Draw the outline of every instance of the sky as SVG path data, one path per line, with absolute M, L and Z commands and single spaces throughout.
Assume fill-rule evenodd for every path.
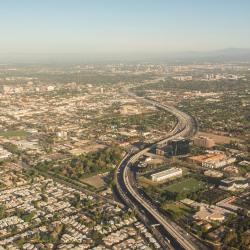
M 186 51 L 202 51 L 217 50 L 227 48 L 250 48 L 250 0 L 244 0 L 0 0 L 0 54 L 68 54 L 72 53 L 93 55 L 100 54 L 104 55 L 113 54 L 159 54 Z

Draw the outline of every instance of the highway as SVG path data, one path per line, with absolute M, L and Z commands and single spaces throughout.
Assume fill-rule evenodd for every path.
M 160 243 L 163 249 L 185 249 L 189 250 L 202 249 L 207 249 L 207 247 L 202 244 L 194 237 L 188 234 L 174 222 L 165 216 L 156 205 L 151 202 L 138 190 L 131 166 L 144 154 L 158 146 L 165 146 L 169 140 L 175 139 L 180 137 L 187 138 L 194 136 L 198 129 L 198 126 L 194 118 L 172 106 L 165 106 L 152 100 L 139 98 L 142 100 L 158 108 L 171 113 L 176 116 L 177 120 L 176 126 L 170 131 L 166 138 L 142 150 L 135 153 L 131 153 L 126 156 L 117 168 L 116 176 L 117 178 L 117 189 L 120 196 L 123 200 L 125 204 L 136 211 L 139 217 L 143 220 L 146 225 L 152 229 L 152 224 L 156 223 L 159 224 L 159 231 L 152 231 Z

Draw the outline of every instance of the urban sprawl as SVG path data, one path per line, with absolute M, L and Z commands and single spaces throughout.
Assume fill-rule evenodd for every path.
M 28 249 L 91 249 L 96 250 L 115 249 L 250 249 L 250 243 L 250 111 L 250 64 L 246 63 L 155 64 L 144 63 L 138 64 L 118 64 L 44 65 L 0 65 L 0 249 Z

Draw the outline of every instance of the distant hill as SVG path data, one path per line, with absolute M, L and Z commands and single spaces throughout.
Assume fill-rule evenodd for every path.
M 115 54 L 117 55 L 109 54 L 96 54 L 94 55 L 81 53 L 77 54 L 63 54 L 57 53 L 53 54 L 0 54 L 0 63 L 51 63 L 49 64 L 58 63 L 93 63 L 97 62 L 108 63 L 130 62 L 137 63 L 143 62 L 158 63 L 186 63 L 195 62 L 199 63 L 206 62 L 250 62 L 250 48 L 227 48 L 227 49 L 208 51 L 191 51 L 169 52 L 158 54 L 149 53 L 147 54 L 140 53 L 124 54 Z
M 192 60 L 197 61 L 216 61 L 220 62 L 227 61 L 227 62 L 232 61 L 242 62 L 243 61 L 249 61 L 250 63 L 250 48 L 243 48 L 245 49 L 239 48 L 226 48 L 228 49 L 209 51 L 199 52 L 195 51 L 191 51 L 174 53 L 170 53 L 165 56 L 162 57 L 163 60 L 167 60 L 188 61 Z

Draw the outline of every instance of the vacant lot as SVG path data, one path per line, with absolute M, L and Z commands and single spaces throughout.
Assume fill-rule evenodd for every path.
M 210 138 L 214 140 L 216 144 L 227 144 L 231 142 L 229 141 L 240 141 L 240 139 L 234 137 L 230 137 L 221 135 L 217 135 L 212 133 L 203 132 L 199 132 L 198 135 L 199 136 L 205 136 Z
M 102 187 L 105 186 L 105 183 L 103 179 L 103 176 L 97 175 L 93 176 L 87 178 L 81 179 L 81 183 L 82 182 L 95 187 L 96 189 L 97 187 L 97 189 Z

